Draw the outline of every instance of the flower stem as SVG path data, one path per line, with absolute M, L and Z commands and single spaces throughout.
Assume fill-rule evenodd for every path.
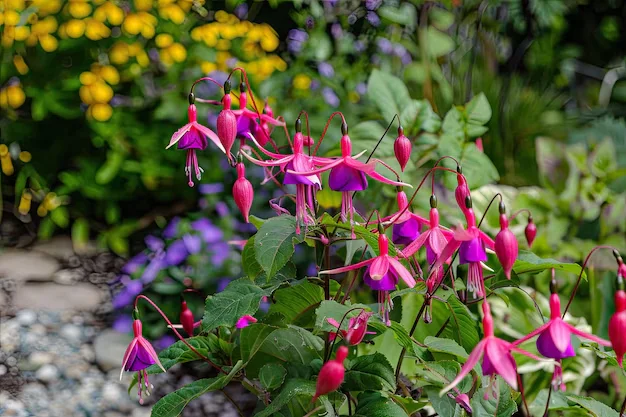
M 399 125 L 400 123 L 400 117 L 396 113 L 384 132 L 380 139 L 378 141 L 376 145 L 370 153 L 366 161 L 366 163 L 368 163 L 384 138 L 391 127 L 396 118 L 398 119 Z
M 313 409 L 305 415 L 302 417 L 310 417 L 312 416 L 317 412 L 323 409 L 323 406 L 318 406 Z
M 223 388 L 221 391 L 226 398 L 236 409 L 238 413 L 241 417 L 245 417 L 245 416 L 241 409 L 235 401 L 230 396 Z
M 550 402 L 552 393 L 552 384 L 549 385 L 549 390 L 545 408 L 544 410 L 543 417 L 548 417 L 549 409 Z
M 520 393 L 522 398 L 522 401 L 524 405 L 525 413 L 526 416 L 531 417 L 528 406 L 525 394 L 524 386 L 523 385 L 523 381 L 520 374 L 518 372 L 517 376 L 518 384 L 520 389 Z
M 332 113 L 328 120 L 317 144 L 313 152 L 313 155 L 317 155 L 317 152 L 320 146 L 330 124 L 333 118 L 337 115 L 341 115 L 342 122 L 345 123 L 345 118 L 341 112 L 337 111 L 337 112 Z
M 626 395 L 625 397 L 620 410 L 620 417 L 626 417 Z

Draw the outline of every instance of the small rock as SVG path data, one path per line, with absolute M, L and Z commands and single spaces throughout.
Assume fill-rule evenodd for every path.
M 53 258 L 43 253 L 12 249 L 3 251 L 0 255 L 0 276 L 14 279 L 18 281 L 50 281 L 53 275 L 59 268 L 59 263 Z
M 109 370 L 121 367 L 121 361 L 128 345 L 132 339 L 129 335 L 119 333 L 113 330 L 103 330 L 93 341 L 96 363 L 103 369 L 108 371 Z
M 46 254 L 55 258 L 64 260 L 69 258 L 75 254 L 71 239 L 67 236 L 57 236 L 45 241 L 40 241 L 33 245 L 32 250 Z
M 111 382 L 106 382 L 103 387 L 101 393 L 103 400 L 107 402 L 115 404 L 120 402 L 124 397 L 125 393 L 118 383 Z
M 80 271 L 69 269 L 64 269 L 56 272 L 53 277 L 54 282 L 64 285 L 72 285 L 76 283 L 81 279 L 82 275 Z
M 50 352 L 37 351 L 32 353 L 29 357 L 29 362 L 36 367 L 40 367 L 44 365 L 52 363 L 54 359 L 54 354 Z
M 80 353 L 83 359 L 89 362 L 94 362 L 95 358 L 95 354 L 93 348 L 92 348 L 88 345 L 82 345 L 80 348 Z
M 23 387 L 23 389 L 20 395 L 20 399 L 26 404 L 27 409 L 31 412 L 36 411 L 35 415 L 41 415 L 41 412 L 46 409 L 49 405 L 49 398 L 48 393 L 45 386 L 39 383 L 29 383 Z
M 77 326 L 72 324 L 65 324 L 61 329 L 60 333 L 63 337 L 69 341 L 73 342 L 80 343 L 82 337 L 82 333 L 81 329 Z
M 39 368 L 35 375 L 37 379 L 41 380 L 41 381 L 49 383 L 53 382 L 57 380 L 59 376 L 59 372 L 55 365 L 47 364 Z
M 53 283 L 46 283 L 44 284 L 26 284 L 17 290 L 14 296 L 14 304 L 17 309 L 26 308 L 57 311 L 70 310 L 90 310 L 96 308 L 100 302 L 101 296 L 98 289 L 89 284 L 81 284 L 70 286 L 66 286 Z
M 2 350 L 7 353 L 13 352 L 17 350 L 19 346 L 20 332 L 20 324 L 15 320 L 10 320 L 0 324 L 0 346 L 2 346 Z
M 37 313 L 31 310 L 22 310 L 17 312 L 16 316 L 16 320 L 17 320 L 19 324 L 25 327 L 33 325 L 37 320 Z

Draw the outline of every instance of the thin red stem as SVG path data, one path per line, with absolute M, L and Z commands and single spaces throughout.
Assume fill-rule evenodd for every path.
M 435 163 L 433 167 L 437 167 L 442 160 L 447 159 L 451 159 L 456 162 L 457 166 L 461 166 L 460 165 L 457 159 L 451 156 L 445 155 L 438 159 Z M 431 184 L 431 188 L 432 194 L 434 194 L 435 178 L 434 172 L 431 177 L 432 181 Z
M 509 221 L 511 221 L 519 214 L 523 212 L 526 212 L 530 218 L 531 216 L 532 218 L 532 212 L 531 214 L 530 210 L 523 208 L 525 209 L 522 209 L 518 210 L 511 215 L 509 219 Z
M 192 84 L 190 92 L 193 93 L 193 88 L 194 90 L 195 85 L 203 81 L 208 81 L 212 82 L 216 85 L 221 89 L 223 88 L 223 85 L 218 82 L 212 78 L 210 77 L 203 77 L 198 79 Z
M 350 312 L 357 310 L 364 310 L 364 308 L 355 307 L 347 311 L 343 316 L 339 324 L 337 332 L 335 338 L 332 343 L 328 353 L 328 357 L 324 359 L 326 361 L 329 359 L 332 354 L 332 351 L 334 348 L 335 343 L 338 338 L 341 334 L 341 327 L 345 319 Z
M 317 144 L 313 152 L 313 155 L 317 155 L 317 152 L 319 148 L 333 118 L 337 115 L 341 115 L 341 117 L 344 124 L 345 122 L 345 118 L 343 114 L 339 111 L 332 113 L 328 120 Z

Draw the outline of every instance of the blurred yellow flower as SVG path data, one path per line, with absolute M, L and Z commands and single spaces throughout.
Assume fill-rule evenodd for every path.
M 84 34 L 85 30 L 85 23 L 83 20 L 73 19 L 63 24 L 65 28 L 65 32 L 69 38 L 79 38 Z
M 102 121 L 100 122 L 106 121 L 110 119 L 112 115 L 112 108 L 110 105 L 102 103 L 95 103 L 97 104 L 90 105 L 87 110 L 87 117 L 92 118 L 97 121 Z
M 103 23 L 93 18 L 89 18 L 85 20 L 86 27 L 85 30 L 85 35 L 88 39 L 93 40 L 100 40 L 109 37 L 111 34 L 111 30 Z
M 14 10 L 9 9 L 4 11 L 4 24 L 7 26 L 15 26 L 19 23 L 20 17 L 19 13 Z
M 111 1 L 107 1 L 97 8 L 94 12 L 93 17 L 99 21 L 102 22 L 108 21 L 112 25 L 116 26 L 121 24 L 124 18 L 124 12 L 121 8 Z
M 25 62 L 22 56 L 17 54 L 13 56 L 13 61 L 14 65 L 19 73 L 22 75 L 28 73 L 29 69 L 28 65 Z
M 173 43 L 173 38 L 170 34 L 162 33 L 158 35 L 157 35 L 155 39 L 155 42 L 158 48 L 165 48 L 169 46 Z
M 231 46 L 231 44 L 230 40 L 226 39 L 222 39 L 218 40 L 215 46 L 217 50 L 224 51 L 230 50 Z
M 204 61 L 201 64 L 201 69 L 204 74 L 207 74 L 212 72 L 216 70 L 217 68 L 216 64 L 212 62 Z
M 26 215 L 30 211 L 32 198 L 32 194 L 28 191 L 24 190 L 21 197 L 20 202 L 18 206 L 18 212 L 22 215 Z
M 107 103 L 112 99 L 113 95 L 113 91 L 111 87 L 102 81 L 96 81 L 96 82 L 88 86 L 91 96 L 96 103 Z
M 10 107 L 14 109 L 19 108 L 25 101 L 26 96 L 20 84 L 15 84 L 9 86 L 4 89 L 0 90 L 0 106 L 5 108 Z
M 21 11 L 25 8 L 25 1 L 23 0 L 4 0 L 4 7 L 10 9 Z
M 57 49 L 58 45 L 58 41 L 54 36 L 50 35 L 44 35 L 39 37 L 39 42 L 43 50 L 47 52 L 51 52 Z
M 310 77 L 304 74 L 299 74 L 294 77 L 293 81 L 292 85 L 293 83 L 294 88 L 301 90 L 306 90 L 310 88 L 311 82 L 312 81 Z
M 62 4 L 61 0 L 31 0 L 31 6 L 35 7 L 39 16 L 45 16 L 57 13 L 61 8 L 63 4 Z
M 109 51 L 109 58 L 112 63 L 119 65 L 125 64 L 129 59 L 129 48 L 127 44 L 123 42 L 119 41 L 113 45 Z
M 136 10 L 139 11 L 148 11 L 152 9 L 153 5 L 153 0 L 134 0 L 134 5 Z
M 131 14 L 133 13 L 127 15 L 123 22 L 122 28 L 126 32 L 131 35 L 136 35 L 140 33 L 142 29 L 143 23 L 141 19 L 138 14 Z
M 30 35 L 30 27 L 26 26 L 19 26 L 14 29 L 14 39 L 17 41 L 23 41 L 27 39 Z
M 164 19 L 170 20 L 177 24 L 182 24 L 185 19 L 185 11 L 180 7 L 176 4 L 167 4 L 169 5 L 159 6 L 159 15 Z
M 10 154 L 8 148 L 5 144 L 0 144 L 0 163 L 2 171 L 5 175 L 9 176 L 14 173 L 14 169 Z M 0 90 L 0 104 L 1 100 L 2 93 Z
M 48 192 L 42 201 L 41 205 L 43 205 L 45 209 L 50 211 L 55 209 L 61 205 L 61 199 L 57 198 L 57 197 L 56 193 L 52 192 Z
M 48 211 L 44 206 L 43 204 L 40 204 L 37 209 L 37 215 L 40 217 L 44 217 L 47 215 Z
M 90 91 L 89 87 L 85 85 L 84 85 L 80 87 L 79 91 L 79 95 L 81 99 L 82 102 L 89 105 L 94 103 L 94 101 Z
M 78 19 L 86 17 L 91 13 L 92 7 L 90 3 L 85 0 L 69 0 L 69 3 L 67 7 L 69 14 L 73 17 Z
M 32 160 L 32 156 L 30 152 L 26 151 L 21 151 L 19 155 L 19 160 L 25 163 L 31 162 L 30 161 Z
M 218 22 L 222 23 L 226 23 L 229 19 L 229 15 L 226 11 L 222 10 L 218 10 L 215 14 L 215 20 Z
M 101 67 L 100 76 L 108 83 L 111 85 L 116 85 L 119 83 L 120 79 L 119 73 L 115 67 L 108 65 Z
M 84 85 L 90 85 L 97 81 L 97 78 L 95 74 L 91 72 L 87 71 L 81 73 L 79 77 L 79 81 Z

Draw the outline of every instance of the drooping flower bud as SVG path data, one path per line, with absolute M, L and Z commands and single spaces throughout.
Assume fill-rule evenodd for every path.
M 257 319 L 254 317 L 249 315 L 245 315 L 238 319 L 238 320 L 236 324 L 236 328 L 239 329 L 245 328 L 245 327 L 249 326 L 249 325 L 257 322 Z
M 529 247 L 531 247 L 537 233 L 537 229 L 535 224 L 534 224 L 532 216 L 528 216 L 528 223 L 525 229 L 525 234 L 527 242 Z
M 239 162 L 236 167 L 238 177 L 233 186 L 233 196 L 236 204 L 240 210 L 246 222 L 249 222 L 249 214 L 252 204 L 254 193 L 252 185 L 245 177 L 245 167 L 243 163 Z
M 465 212 L 467 208 L 466 205 L 466 200 L 469 195 L 470 197 L 470 192 L 465 178 L 462 173 L 462 168 L 457 165 L 457 186 L 455 190 L 455 198 L 459 207 L 460 207 L 463 212 Z
M 180 322 L 183 328 L 187 334 L 191 337 L 194 333 L 194 317 L 192 311 L 188 307 L 186 301 L 182 300 L 181 305 Z
M 227 157 L 231 160 L 231 150 L 237 135 L 237 118 L 231 109 L 230 82 L 226 81 L 224 84 L 224 96 L 222 100 L 223 108 L 217 119 L 217 132 L 219 139 L 225 150 Z
M 400 126 L 398 129 L 398 135 L 394 143 L 394 150 L 395 156 L 397 160 L 400 165 L 402 172 L 403 172 L 409 160 L 412 148 L 411 142 L 404 134 L 403 128 Z
M 505 213 L 505 207 L 503 203 L 500 203 L 500 224 L 501 228 L 495 239 L 495 252 L 503 268 L 506 277 L 510 280 L 510 275 L 514 264 L 518 254 L 518 243 L 515 236 L 508 227 L 508 220 Z
M 348 355 L 348 348 L 345 346 L 340 346 L 337 351 L 335 360 L 334 358 L 326 362 L 322 367 L 319 374 L 316 385 L 316 391 L 311 402 L 315 402 L 320 395 L 325 395 L 338 389 L 344 381 L 345 369 L 343 363 Z
M 615 294 L 615 302 L 616 310 L 609 322 L 608 332 L 610 341 L 615 352 L 618 363 L 623 369 L 623 359 L 626 352 L 626 293 L 623 288 L 617 290 Z

